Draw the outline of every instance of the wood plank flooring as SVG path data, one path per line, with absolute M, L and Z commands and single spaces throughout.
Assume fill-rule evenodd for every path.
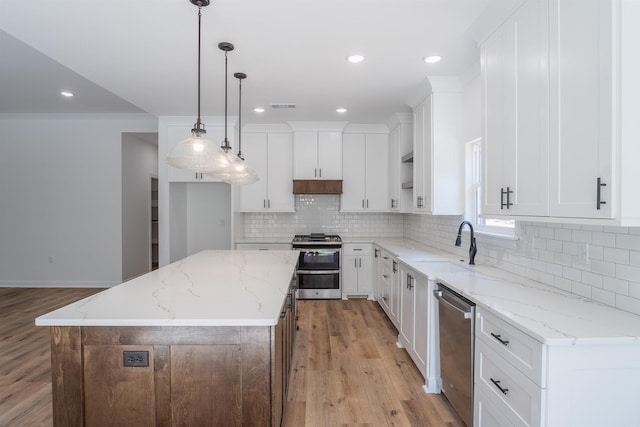
M 458 427 L 464 425 L 441 395 L 426 395 L 421 388 L 423 379 L 405 351 L 396 347 L 397 333 L 376 302 L 363 300 L 299 301 L 300 328 L 297 334 L 287 406 L 283 425 L 287 427 L 384 426 Z M 40 315 L 99 291 L 101 289 L 30 289 L 0 288 L 0 427 L 48 427 L 52 425 L 49 328 L 36 327 L 33 320 Z
M 369 426 L 386 426 L 454 427 L 465 426 L 442 396 L 425 394 L 421 387 L 425 382 L 405 350 L 396 347 L 397 332 L 376 302 L 355 299 L 346 301 L 338 300 L 315 300 L 299 301 L 299 329 L 294 350 L 293 367 L 284 422 L 284 427 Z
M 36 327 L 34 323 L 35 318 L 45 313 L 100 291 L 101 289 L 0 288 L 0 426 L 31 427 L 47 427 L 52 425 L 50 361 L 50 344 L 49 327 Z

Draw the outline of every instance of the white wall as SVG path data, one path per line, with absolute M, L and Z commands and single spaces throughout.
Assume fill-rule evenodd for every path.
M 120 283 L 122 275 L 121 132 L 157 132 L 157 119 L 145 115 L 135 116 L 0 116 L 0 286 L 107 286 Z
M 155 138 L 155 143 L 147 140 L 148 134 L 132 133 L 123 133 L 122 139 L 122 281 L 126 280 L 150 271 L 150 202 L 151 176 L 157 176 L 158 170 L 157 134 Z

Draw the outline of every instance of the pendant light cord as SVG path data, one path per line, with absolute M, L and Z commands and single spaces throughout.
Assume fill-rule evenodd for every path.
M 225 132 L 223 150 L 227 151 L 231 148 L 227 136 L 227 107 L 228 95 L 227 97 L 228 89 L 227 85 L 228 79 L 227 73 L 228 61 L 228 51 L 225 51 L 225 107 L 225 113 L 224 126 Z
M 201 62 L 201 15 L 202 17 L 201 10 L 202 8 L 200 4 L 198 7 L 198 75 L 197 79 L 198 81 L 197 85 L 198 89 L 197 100 L 198 106 L 197 117 L 197 121 L 195 126 L 193 130 L 199 137 L 201 133 L 206 133 L 203 128 L 201 121 Z
M 238 125 L 239 129 L 238 138 L 238 152 L 237 157 L 243 160 L 245 159 L 242 155 L 241 150 L 241 143 L 242 125 L 241 121 L 242 101 L 242 78 L 239 78 L 239 108 Z

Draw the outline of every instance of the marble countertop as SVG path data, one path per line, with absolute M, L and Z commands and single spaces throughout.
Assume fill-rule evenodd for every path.
M 36 318 L 36 325 L 47 326 L 270 326 L 277 324 L 298 259 L 298 251 L 216 251 L 210 250 L 201 252 L 94 295 Z
M 398 257 L 399 261 L 429 279 L 437 280 L 484 308 L 543 343 L 550 345 L 564 345 L 633 344 L 640 345 L 640 316 L 581 297 L 547 285 L 486 265 L 468 266 L 468 259 L 461 262 L 458 256 L 405 239 L 373 239 L 376 244 Z M 433 271 L 429 261 L 446 261 L 463 268 L 455 268 L 464 272 L 451 272 Z

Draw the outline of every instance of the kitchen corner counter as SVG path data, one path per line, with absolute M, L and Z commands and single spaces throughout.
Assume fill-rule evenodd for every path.
M 430 279 L 436 279 L 477 304 L 486 308 L 513 326 L 529 334 L 542 343 L 549 345 L 640 344 L 640 316 L 581 297 L 527 278 L 486 265 L 471 266 L 460 262 L 460 257 L 407 239 L 373 239 L 376 244 L 397 256 L 400 261 Z M 429 261 L 448 261 L 469 270 L 467 272 L 429 272 Z
M 297 261 L 298 252 L 294 251 L 218 251 L 208 250 L 196 254 L 77 302 L 36 318 L 36 325 L 43 326 L 272 326 L 277 324 Z

